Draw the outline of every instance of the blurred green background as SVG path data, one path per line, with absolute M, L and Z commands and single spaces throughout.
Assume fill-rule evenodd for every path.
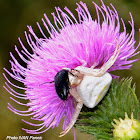
M 29 117 L 22 117 L 15 114 L 7 109 L 7 103 L 11 103 L 15 108 L 23 110 L 27 109 L 16 104 L 10 100 L 10 94 L 3 89 L 4 82 L 5 80 L 2 75 L 3 71 L 3 67 L 10 69 L 9 59 L 11 59 L 9 53 L 11 50 L 16 57 L 17 55 L 14 49 L 14 45 L 16 44 L 20 50 L 21 47 L 17 38 L 20 37 L 25 45 L 26 41 L 24 35 L 24 30 L 28 31 L 27 25 L 31 25 L 36 33 L 36 34 L 40 36 L 39 31 L 36 24 L 37 20 L 43 28 L 41 18 L 43 18 L 43 14 L 46 13 L 50 20 L 53 22 L 51 13 L 55 11 L 54 6 L 58 6 L 63 9 L 66 5 L 76 16 L 75 8 L 76 10 L 76 2 L 78 2 L 81 0 L 22 0 L 0 0 L 0 45 L 0 84 L 1 85 L 0 90 L 0 128 L 1 128 L 0 135 L 0 140 L 5 140 L 7 136 L 30 136 L 21 129 L 24 128 L 34 129 L 35 128 L 28 125 L 21 121 L 21 119 L 29 120 Z M 136 46 L 138 43 L 139 37 L 139 33 L 138 31 L 140 27 L 140 0 L 104 0 L 104 4 L 109 5 L 110 2 L 115 6 L 119 14 L 119 16 L 123 18 L 127 27 L 127 31 L 130 32 L 131 29 L 128 20 L 130 20 L 129 12 L 131 12 L 133 16 L 135 24 L 135 38 L 137 41 Z M 121 75 L 121 79 L 123 77 L 133 76 L 133 83 L 136 83 L 136 93 L 140 99 L 140 61 L 136 61 L 130 70 L 121 71 L 113 72 L 117 75 Z M 62 129 L 62 125 L 52 130 L 51 129 L 44 133 L 37 136 L 42 136 L 44 140 L 73 140 L 73 134 L 72 130 L 65 136 L 61 138 L 57 138 Z M 92 136 L 80 132 L 80 131 L 76 130 L 77 140 L 93 140 Z M 87 5 L 94 19 L 96 16 L 94 5 L 92 4 L 92 0 L 83 0 Z M 100 0 L 94 0 L 97 4 L 101 5 Z M 139 54 L 134 58 L 139 58 L 140 56 Z M 30 46 L 26 46 L 27 50 Z

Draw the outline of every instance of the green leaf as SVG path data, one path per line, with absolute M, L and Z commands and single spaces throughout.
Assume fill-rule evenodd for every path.
M 101 104 L 97 105 L 94 109 L 89 109 L 85 107 L 79 116 L 79 118 L 75 126 L 77 128 L 83 132 L 85 132 L 88 134 L 92 134 L 95 138 L 104 140 L 113 139 L 113 128 L 114 128 L 111 122 L 113 122 L 113 119 L 117 119 L 118 120 L 120 118 L 124 119 L 125 117 L 125 111 L 127 114 L 129 118 L 133 112 L 133 114 L 135 119 L 138 119 L 139 107 L 139 103 L 135 93 L 135 84 L 132 86 L 131 87 L 132 82 L 132 78 L 127 78 L 119 81 L 117 80 L 113 80 L 109 90 L 107 94 L 104 98 L 100 103 Z

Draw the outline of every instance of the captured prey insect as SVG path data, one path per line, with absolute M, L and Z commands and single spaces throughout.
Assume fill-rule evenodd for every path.
M 71 76 L 76 76 L 74 75 L 69 71 L 67 70 L 61 70 L 56 74 L 55 78 L 54 83 L 55 81 L 55 88 L 56 92 L 60 98 L 60 99 L 65 100 L 67 100 L 68 95 L 69 91 L 69 79 L 68 74 L 73 75 Z
M 66 70 L 62 70 L 58 72 L 55 77 L 55 86 L 56 92 L 60 98 L 60 99 L 65 100 L 67 100 L 68 95 L 69 91 L 69 84 L 68 71 Z
M 40 86 L 47 83 L 51 83 L 55 82 L 55 89 L 57 94 L 61 100 L 67 100 L 68 95 L 70 87 L 69 86 L 69 79 L 68 74 L 72 74 L 70 75 L 77 77 L 70 72 L 70 71 L 62 69 L 62 70 L 59 71 L 55 76 L 54 81 L 49 82 L 45 82 L 39 85 Z
M 107 72 L 106 71 L 113 65 L 117 58 L 119 54 L 120 50 L 120 46 L 118 44 L 118 40 L 117 43 L 116 48 L 113 54 L 107 62 L 99 69 L 94 69 L 94 66 L 93 66 L 89 68 L 85 67 L 86 66 L 86 62 L 84 65 L 76 67 L 77 68 L 72 69 L 72 70 L 68 68 L 64 68 L 57 73 L 54 79 L 55 85 L 56 92 L 60 98 L 61 99 L 66 101 L 69 94 L 74 97 L 77 103 L 75 110 L 75 111 L 71 120 L 71 121 L 65 130 L 61 132 L 59 137 L 61 137 L 65 135 L 71 129 L 75 123 L 78 117 L 80 112 L 83 105 L 83 104 L 89 108 L 94 108 L 102 99 L 105 95 L 108 90 L 112 80 L 112 76 Z

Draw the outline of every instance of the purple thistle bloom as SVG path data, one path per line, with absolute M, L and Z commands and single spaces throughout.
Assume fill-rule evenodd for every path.
M 101 0 L 102 4 L 101 9 L 97 4 L 93 2 L 96 9 L 97 15 L 97 20 L 93 20 L 90 14 L 86 5 L 82 2 L 77 5 L 78 21 L 74 16 L 72 12 L 66 7 L 64 8 L 66 13 L 62 11 L 59 7 L 56 10 L 57 17 L 54 12 L 52 13 L 54 21 L 55 27 L 52 24 L 46 15 L 44 15 L 45 19 L 46 20 L 42 19 L 45 27 L 50 35 L 48 39 L 43 32 L 38 22 L 37 24 L 44 38 L 38 38 L 34 32 L 31 26 L 28 26 L 30 32 L 36 41 L 34 42 L 30 35 L 25 32 L 25 36 L 27 41 L 33 52 L 31 55 L 28 51 L 19 38 L 19 41 L 23 49 L 24 50 L 19 51 L 15 45 L 15 49 L 21 59 L 27 64 L 27 68 L 21 66 L 15 58 L 11 52 L 12 61 L 10 60 L 12 72 L 10 72 L 6 69 L 4 69 L 11 77 L 25 85 L 25 87 L 22 87 L 15 85 L 9 81 L 5 74 L 4 75 L 7 81 L 6 84 L 5 89 L 14 97 L 29 101 L 26 105 L 18 101 L 11 97 L 12 100 L 21 105 L 24 105 L 30 108 L 26 111 L 22 111 L 15 109 L 10 103 L 8 108 L 15 113 L 22 116 L 32 116 L 31 119 L 41 121 L 43 122 L 39 124 L 33 124 L 24 120 L 23 121 L 30 125 L 36 126 L 40 126 L 40 129 L 33 130 L 23 129 L 28 133 L 35 134 L 39 134 L 44 132 L 51 128 L 57 127 L 59 124 L 61 119 L 64 118 L 63 130 L 67 127 L 70 122 L 72 117 L 75 110 L 76 102 L 74 98 L 70 94 L 66 101 L 61 100 L 56 93 L 54 83 L 46 83 L 49 82 L 54 81 L 54 78 L 58 71 L 59 71 L 66 67 L 72 69 L 76 68 L 75 67 L 83 65 L 83 63 L 87 63 L 86 67 L 90 68 L 92 66 L 97 69 L 100 69 L 109 59 L 113 54 L 116 48 L 117 40 L 120 47 L 120 52 L 116 60 L 112 66 L 108 70 L 108 72 L 125 69 L 129 69 L 132 65 L 137 59 L 133 60 L 127 60 L 130 58 L 139 53 L 140 52 L 135 53 L 139 45 L 135 49 L 134 29 L 134 25 L 133 18 L 130 12 L 131 21 L 129 21 L 132 28 L 131 33 L 126 33 L 126 27 L 122 18 L 120 23 L 118 14 L 115 8 L 111 4 L 111 8 L 105 6 L 102 0 Z M 15 87 L 19 89 L 25 90 L 25 94 L 18 93 L 11 88 L 11 86 Z M 123 32 L 120 32 L 120 24 L 124 25 L 123 26 Z M 101 22 L 99 14 L 100 12 L 104 21 Z

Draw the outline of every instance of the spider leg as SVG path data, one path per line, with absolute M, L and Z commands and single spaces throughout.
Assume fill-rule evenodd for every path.
M 94 63 L 90 68 L 94 69 L 96 67 L 97 63 Z
M 78 102 L 76 108 L 75 113 L 74 113 L 71 121 L 65 130 L 61 132 L 59 137 L 61 137 L 67 134 L 71 128 L 72 128 L 76 121 L 80 113 L 81 109 L 83 105 L 83 104 L 82 100 L 81 102 Z
M 82 67 L 84 66 L 79 66 L 75 68 L 76 70 L 80 71 L 81 74 L 92 76 L 99 77 L 105 74 L 106 71 L 113 65 L 117 58 L 120 52 L 120 45 L 118 45 L 118 39 L 117 42 L 116 48 L 113 54 L 110 58 L 101 68 L 102 69 L 93 69 L 94 67 L 94 65 L 90 67 L 92 68 Z
M 65 130 L 60 133 L 59 137 L 61 137 L 67 134 L 71 128 L 72 128 L 76 121 L 80 113 L 81 109 L 83 105 L 83 102 L 79 96 L 75 89 L 71 88 L 73 89 L 70 89 L 70 94 L 76 99 L 77 103 L 76 108 L 70 123 L 69 124 Z
M 81 66 L 85 67 L 87 64 L 88 63 L 84 60 L 81 60 L 82 64 Z
M 117 42 L 116 48 L 114 52 L 114 53 L 106 63 L 102 66 L 100 70 L 97 74 L 97 76 L 101 76 L 113 65 L 117 58 L 120 52 L 120 45 L 118 45 L 118 39 Z
M 61 69 L 66 70 L 70 72 L 72 70 L 69 68 L 65 67 Z

